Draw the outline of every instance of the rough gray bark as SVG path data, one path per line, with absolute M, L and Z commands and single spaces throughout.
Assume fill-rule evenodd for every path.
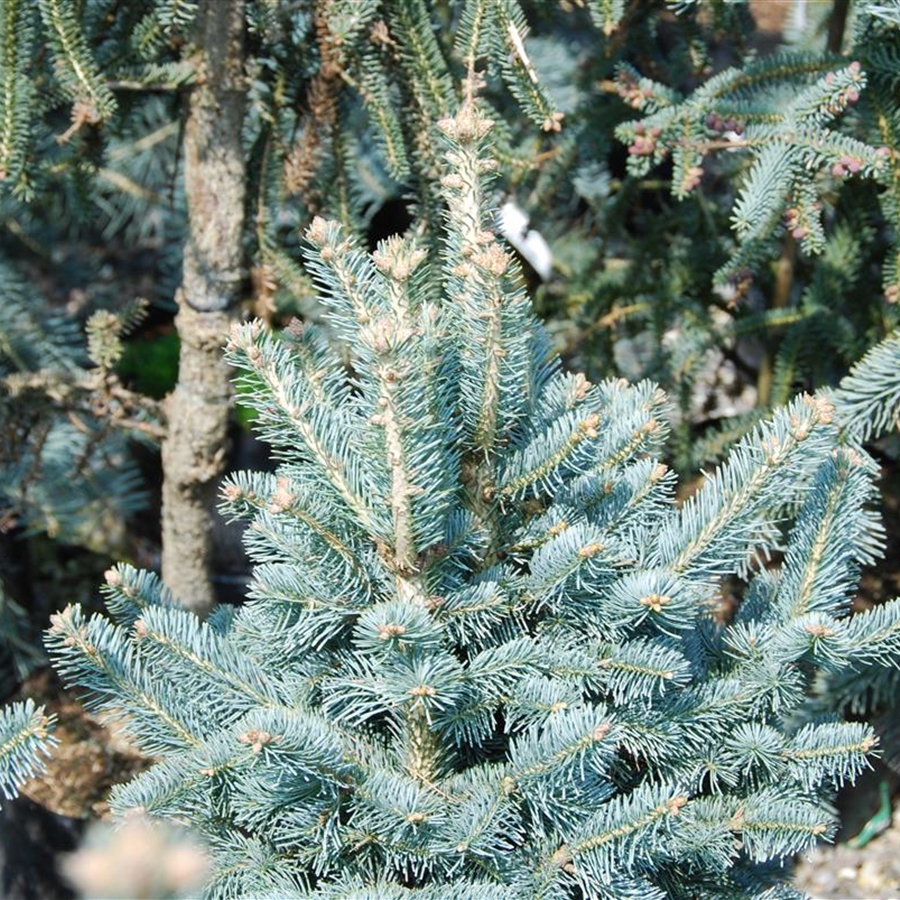
M 229 324 L 237 315 L 243 278 L 242 239 L 244 222 L 245 164 L 241 137 L 245 102 L 243 0 L 200 0 L 196 36 L 197 79 L 189 97 L 184 136 L 184 174 L 189 224 L 176 327 L 181 341 L 178 384 L 167 400 L 168 432 L 162 446 L 163 479 L 162 498 L 162 576 L 186 607 L 203 615 L 214 604 L 211 558 L 216 479 L 225 466 L 231 394 L 229 372 L 221 354 Z

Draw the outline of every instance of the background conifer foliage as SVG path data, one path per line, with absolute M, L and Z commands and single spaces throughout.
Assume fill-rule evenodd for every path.
M 879 512 L 879 475 L 895 466 L 900 383 L 897 307 L 900 15 L 887 3 L 794 4 L 809 20 L 784 26 L 784 48 L 769 54 L 744 40 L 750 14 L 744 3 L 589 0 L 585 4 L 407 0 L 140 0 L 7 0 L 0 9 L 0 278 L 9 315 L 0 316 L 0 415 L 15 439 L 0 455 L 0 499 L 23 544 L 39 531 L 97 549 L 97 535 L 152 503 L 133 458 L 137 441 L 161 446 L 161 576 L 133 557 L 106 570 L 105 610 L 56 595 L 44 643 L 54 670 L 146 757 L 148 768 L 110 793 L 112 816 L 184 825 L 209 854 L 189 872 L 205 898 L 485 900 L 768 900 L 803 897 L 790 883 L 790 860 L 836 833 L 835 797 L 880 755 L 900 759 L 892 698 L 900 679 L 900 599 L 860 607 L 860 581 L 891 545 Z M 74 246 L 102 259 L 152 252 L 161 283 L 148 308 L 177 336 L 179 363 L 163 402 L 145 396 L 124 363 L 148 302 L 99 289 L 82 348 L 72 316 L 36 313 L 101 270 L 70 265 Z M 0 790 L 10 798 L 54 751 L 53 715 L 28 698 L 0 710 Z M 211 537 L 218 514 L 240 524 L 252 571 L 243 603 L 216 605 Z M 235 392 L 272 465 L 224 477 Z M 1 584 L 0 631 L 10 637 L 9 683 L 41 661 Z M 47 288 L 30 303 L 29 277 Z

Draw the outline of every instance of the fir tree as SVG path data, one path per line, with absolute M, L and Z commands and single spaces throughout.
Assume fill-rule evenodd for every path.
M 900 603 L 868 616 L 846 616 L 860 567 L 878 555 L 881 531 L 873 512 L 872 462 L 840 433 L 829 398 L 802 396 L 755 429 L 681 509 L 673 504 L 673 475 L 656 459 L 665 435 L 666 398 L 652 383 L 590 382 L 562 371 L 522 289 L 517 267 L 492 230 L 485 182 L 496 164 L 488 149 L 490 127 L 470 84 L 465 105 L 439 125 L 449 147 L 440 184 L 446 207 L 439 265 L 414 239 L 391 238 L 369 256 L 339 223 L 317 218 L 308 231 L 309 258 L 333 330 L 350 350 L 350 369 L 313 324 L 275 335 L 258 322 L 233 327 L 227 351 L 281 465 L 275 474 L 242 473 L 224 487 L 224 511 L 249 522 L 246 543 L 256 565 L 250 599 L 241 609 L 218 608 L 205 623 L 180 608 L 157 577 L 122 564 L 108 572 L 106 594 L 113 621 L 71 607 L 54 617 L 47 643 L 63 676 L 89 690 L 93 706 L 119 718 L 142 750 L 159 759 L 152 769 L 112 793 L 112 809 L 189 822 L 207 838 L 214 860 L 209 897 L 436 898 L 765 898 L 798 896 L 786 884 L 782 862 L 833 831 L 830 793 L 859 774 L 876 742 L 868 725 L 805 715 L 817 673 L 846 671 L 860 660 L 895 659 Z M 728 608 L 731 589 L 745 582 L 740 608 Z

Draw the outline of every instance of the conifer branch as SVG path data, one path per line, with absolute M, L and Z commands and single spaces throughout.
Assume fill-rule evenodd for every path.
M 823 802 L 834 786 L 857 777 L 875 747 L 871 728 L 828 721 L 791 729 L 815 708 L 809 693 L 822 674 L 893 660 L 900 654 L 900 603 L 851 617 L 845 607 L 861 565 L 879 552 L 880 527 L 869 510 L 872 470 L 827 397 L 802 397 L 757 426 L 679 510 L 672 476 L 658 460 L 667 401 L 655 387 L 564 375 L 525 299 L 513 259 L 491 231 L 486 186 L 494 138 L 471 72 L 461 110 L 439 124 L 445 138 L 443 258 L 438 265 L 413 239 L 391 238 L 368 255 L 343 225 L 314 219 L 308 264 L 323 298 L 327 327 L 346 342 L 346 364 L 313 325 L 278 336 L 258 322 L 234 327 L 229 346 L 260 433 L 276 450 L 277 472 L 234 475 L 223 490 L 226 510 L 249 521 L 244 544 L 256 567 L 248 604 L 214 613 L 205 625 L 176 607 L 158 582 L 115 569 L 107 593 L 122 627 L 72 611 L 55 621 L 49 641 L 61 669 L 99 694 L 98 706 L 129 713 L 128 728 L 161 762 L 113 798 L 116 811 L 141 805 L 166 818 L 190 817 L 212 841 L 214 871 L 207 891 L 226 900 L 244 896 L 474 898 L 617 896 L 661 900 L 674 891 L 716 888 L 724 898 L 758 896 L 772 885 L 771 864 L 805 849 L 834 826 Z M 421 6 L 405 4 L 388 27 L 390 40 L 422 26 Z M 470 58 L 476 58 L 489 10 L 472 7 Z M 737 611 L 715 607 L 738 577 L 748 585 Z M 336 16 L 320 36 L 356 33 Z
M 43 757 L 57 741 L 51 734 L 54 718 L 47 715 L 30 700 L 10 705 L 0 711 L 0 793 L 7 798 L 13 798 L 20 786 L 43 767 Z
M 73 102 L 72 117 L 72 129 L 59 139 L 63 141 L 85 124 L 95 124 L 110 117 L 116 109 L 115 97 L 103 81 L 98 67 L 91 55 L 70 0 L 39 0 L 39 9 L 43 20 L 50 33 L 50 40 L 57 72 L 62 88 Z
M 27 71 L 34 35 L 29 5 L 21 0 L 10 0 L 0 11 L 0 77 L 2 81 L 0 92 L 0 181 L 10 181 L 15 191 L 28 193 L 25 167 L 27 150 L 30 110 L 34 102 L 33 87 Z

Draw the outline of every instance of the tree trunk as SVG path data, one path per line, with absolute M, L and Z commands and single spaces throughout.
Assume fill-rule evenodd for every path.
M 214 603 L 211 566 L 212 534 L 216 479 L 225 466 L 231 393 L 229 372 L 221 354 L 229 324 L 237 316 L 243 278 L 242 245 L 246 169 L 241 138 L 245 104 L 243 0 L 200 0 L 196 35 L 197 81 L 190 94 L 184 134 L 184 174 L 188 216 L 188 235 L 184 253 L 182 285 L 177 297 L 179 309 L 175 324 L 181 341 L 178 383 L 167 401 L 168 432 L 162 446 L 163 479 L 162 500 L 162 575 L 184 606 L 204 615 Z
M 829 20 L 826 48 L 831 53 L 840 54 L 842 50 L 844 33 L 849 12 L 850 0 L 834 0 L 833 6 Z

